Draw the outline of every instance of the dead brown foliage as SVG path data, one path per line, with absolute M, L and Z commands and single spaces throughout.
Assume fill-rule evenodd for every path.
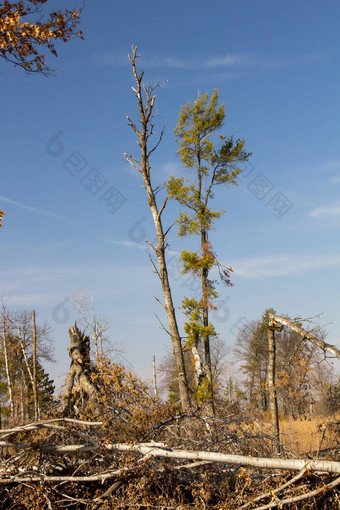
M 312 473 L 305 469 L 298 474 L 275 470 L 241 468 L 237 465 L 172 458 L 163 459 L 133 450 L 123 451 L 112 447 L 112 443 L 153 444 L 165 449 L 199 451 L 272 458 L 277 447 L 268 425 L 232 406 L 220 405 L 217 416 L 207 416 L 206 409 L 198 408 L 185 415 L 175 406 L 169 406 L 149 396 L 147 388 L 137 377 L 118 366 L 113 365 L 106 360 L 98 368 L 93 377 L 94 383 L 101 387 L 101 416 L 93 416 L 90 403 L 82 395 L 74 411 L 74 417 L 64 418 L 56 416 L 41 422 L 6 429 L 0 432 L 0 509 L 128 509 L 238 509 L 243 507 L 250 510 L 279 507 L 298 509 L 339 509 L 340 494 L 338 489 L 336 475 Z M 312 455 L 334 460 L 339 459 L 339 434 L 331 451 L 323 452 L 321 448 Z M 293 453 L 283 447 L 281 457 L 294 458 Z M 332 438 L 338 429 L 332 425 Z

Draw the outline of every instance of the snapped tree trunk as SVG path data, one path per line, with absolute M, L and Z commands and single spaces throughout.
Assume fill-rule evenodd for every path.
M 152 153 L 156 149 L 162 138 L 162 133 L 158 143 L 151 149 L 148 148 L 148 140 L 154 133 L 154 124 L 151 122 L 155 114 L 153 112 L 155 100 L 154 90 L 158 87 L 150 85 L 146 86 L 142 83 L 144 72 L 138 74 L 136 69 L 137 47 L 132 46 L 132 53 L 129 58 L 136 83 L 136 88 L 132 88 L 137 98 L 140 117 L 140 124 L 139 128 L 127 115 L 128 122 L 136 134 L 138 139 L 138 144 L 141 150 L 141 157 L 140 161 L 129 154 L 123 153 L 126 160 L 142 175 L 148 199 L 148 203 L 152 214 L 156 232 L 156 245 L 148 242 L 156 255 L 158 267 L 153 263 L 156 272 L 161 282 L 164 299 L 164 308 L 166 313 L 169 326 L 169 331 L 172 342 L 177 374 L 181 404 L 184 412 L 187 412 L 191 407 L 182 347 L 172 296 L 167 268 L 165 252 L 166 246 L 166 238 L 167 232 L 164 233 L 161 216 L 168 200 L 166 198 L 159 210 L 156 200 L 156 194 L 159 189 L 154 189 L 151 182 L 149 158 Z M 145 105 L 144 102 L 144 93 L 145 95 Z
M 76 377 L 80 388 L 84 391 L 93 407 L 95 415 L 100 415 L 100 407 L 98 401 L 97 391 L 90 379 L 90 373 L 91 369 L 90 364 L 90 338 L 80 331 L 76 324 L 69 329 L 69 334 L 71 341 L 68 349 L 71 360 L 71 365 L 67 376 L 64 397 L 64 403 L 62 413 L 65 417 L 70 411 L 71 406 L 73 403 L 72 392 L 74 384 L 74 380 Z
M 299 334 L 304 338 L 305 338 L 315 345 L 319 347 L 324 351 L 328 351 L 340 359 L 340 350 L 334 346 L 323 341 L 317 338 L 292 321 L 283 317 L 273 314 L 268 315 L 275 325 L 275 323 L 281 324 L 288 327 Z
M 277 442 L 277 448 L 280 452 L 280 437 L 279 422 L 278 409 L 276 389 L 275 382 L 275 363 L 276 353 L 275 336 L 275 332 L 269 323 L 268 332 L 268 384 L 270 403 L 270 407 L 272 423 L 273 431 L 275 435 Z

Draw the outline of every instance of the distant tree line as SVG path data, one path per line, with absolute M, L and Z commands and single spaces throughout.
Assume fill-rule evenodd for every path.
M 50 335 L 50 330 L 47 324 L 35 324 L 35 314 L 28 310 L 12 311 L 2 302 L 0 313 L 1 331 L 0 366 L 0 400 L 1 410 L 0 417 L 5 418 L 13 422 L 33 420 L 38 418 L 55 404 L 54 391 L 55 387 L 43 365 L 44 361 L 53 361 L 53 347 Z

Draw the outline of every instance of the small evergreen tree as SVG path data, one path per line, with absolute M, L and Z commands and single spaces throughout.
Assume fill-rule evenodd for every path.
M 54 382 L 44 368 L 38 360 L 37 365 L 37 388 L 39 407 L 41 411 L 46 411 L 57 402 L 54 398 L 54 393 L 55 389 Z

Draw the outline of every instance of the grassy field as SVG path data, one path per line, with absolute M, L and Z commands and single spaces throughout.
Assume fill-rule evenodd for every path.
M 281 441 L 286 448 L 294 454 L 300 456 L 304 454 L 314 455 L 320 449 L 322 450 L 339 446 L 340 439 L 339 426 L 330 425 L 340 421 L 340 415 L 329 418 L 313 418 L 305 420 L 280 420 Z

